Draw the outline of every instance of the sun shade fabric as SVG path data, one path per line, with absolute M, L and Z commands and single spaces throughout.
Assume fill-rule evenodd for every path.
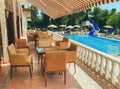
M 93 7 L 99 6 L 100 5 L 114 2 L 119 1 L 120 1 L 120 0 L 27 0 L 27 1 L 35 6 L 39 9 L 44 13 L 54 19 L 67 15 L 74 13 L 76 13 L 82 11 L 87 10 Z

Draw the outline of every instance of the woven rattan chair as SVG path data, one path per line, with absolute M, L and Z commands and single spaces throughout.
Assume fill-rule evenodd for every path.
M 29 54 L 28 49 L 16 49 L 14 45 L 15 44 L 11 44 L 7 47 L 8 51 L 10 63 L 11 73 L 11 80 L 12 78 L 12 68 L 15 67 L 29 67 L 31 79 L 32 77 L 32 71 L 31 71 L 33 67 L 32 58 Z
M 76 57 L 77 45 L 76 45 L 72 43 L 71 43 L 69 48 L 67 50 L 66 59 L 67 63 L 74 63 L 74 73 L 76 73 Z
M 64 51 L 47 51 L 46 54 L 45 58 L 46 56 L 45 63 L 45 88 L 47 85 L 47 74 L 53 72 L 64 72 L 64 84 L 66 84 L 66 52 Z

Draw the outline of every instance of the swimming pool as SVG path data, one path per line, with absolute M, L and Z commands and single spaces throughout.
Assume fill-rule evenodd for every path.
M 92 36 L 85 36 L 71 35 L 66 35 L 65 37 L 80 43 L 93 48 L 97 50 L 108 54 L 119 53 L 120 53 L 120 41 L 108 39 L 94 36 L 90 37 Z

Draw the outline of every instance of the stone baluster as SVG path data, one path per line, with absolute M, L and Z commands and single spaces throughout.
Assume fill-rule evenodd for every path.
M 88 56 L 88 66 L 91 66 L 92 54 L 90 50 L 89 49 Z
M 100 55 L 97 54 L 96 57 L 96 61 L 95 66 L 96 64 L 95 71 L 98 72 L 100 71 L 100 63 L 101 59 L 100 61 Z
M 85 62 L 88 66 L 88 58 L 89 56 L 87 48 L 86 50 L 85 61 Z
M 92 63 L 91 68 L 94 69 L 95 67 L 96 55 L 93 51 L 92 54 Z
M 117 88 L 120 89 L 120 63 L 118 63 L 118 68 L 119 70 L 117 78 L 118 78 L 118 83 L 116 85 Z
M 111 61 L 107 59 L 106 63 L 105 72 L 105 78 L 106 80 L 110 80 L 111 78 L 111 74 L 112 66 L 113 66 Z
M 120 66 L 118 63 L 114 62 L 113 64 L 111 76 L 111 83 L 116 86 L 119 87 L 120 85 L 119 86 L 120 82 L 119 78 L 120 74 L 120 68 L 119 70 Z M 118 87 L 118 89 L 119 89 L 119 88 Z
M 101 58 L 100 70 L 100 74 L 102 77 L 105 73 L 105 69 L 106 61 L 104 57 Z

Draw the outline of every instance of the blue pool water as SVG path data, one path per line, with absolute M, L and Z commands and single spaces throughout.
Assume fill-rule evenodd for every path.
M 106 38 L 102 38 L 94 36 L 90 37 L 92 36 L 84 36 L 70 35 L 66 35 L 65 37 L 80 43 L 93 48 L 97 50 L 108 54 L 109 53 L 120 53 L 120 41 L 107 39 Z

